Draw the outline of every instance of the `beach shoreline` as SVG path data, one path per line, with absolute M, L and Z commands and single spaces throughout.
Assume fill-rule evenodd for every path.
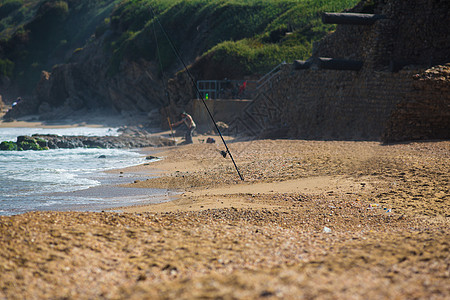
M 109 127 L 140 126 L 149 122 L 147 115 L 137 113 L 131 116 L 122 115 L 115 112 L 95 111 L 79 112 L 72 115 L 56 119 L 42 120 L 39 115 L 30 115 L 11 120 L 6 120 L 2 119 L 8 108 L 7 106 L 0 114 L 0 128 L 10 128 L 14 127 L 19 128 L 25 127 L 34 128 L 60 128 L 83 127 L 92 127 L 94 128 Z
M 49 153 L 43 156 L 50 163 L 43 168 L 34 161 L 41 153 L 17 153 L 17 155 L 3 156 L 2 163 L 8 163 L 7 157 L 11 159 L 10 163 L 15 165 L 22 161 L 28 165 L 29 173 L 33 173 L 33 167 L 37 168 L 36 174 L 41 174 L 45 168 L 49 174 L 44 179 L 42 193 L 37 189 L 34 193 L 38 198 L 32 201 L 32 182 L 37 181 L 29 176 L 21 176 L 19 164 L 16 172 L 5 166 L 1 169 L 11 178 L 19 177 L 19 183 L 24 179 L 26 186 L 21 190 L 28 191 L 20 196 L 15 207 L 4 202 L 2 215 L 13 215 L 35 210 L 51 210 L 62 211 L 66 210 L 79 211 L 90 211 L 113 210 L 118 206 L 129 205 L 170 201 L 177 193 L 165 190 L 150 189 L 137 189 L 120 187 L 118 183 L 131 183 L 135 180 L 142 179 L 143 174 L 135 173 L 122 174 L 116 175 L 108 172 L 112 166 L 108 161 L 115 161 L 123 166 L 127 164 L 125 158 L 122 163 L 119 156 L 105 150 L 93 157 L 86 152 L 74 153 L 75 149 L 62 150 L 72 159 L 69 164 L 55 165 L 56 170 L 52 169 L 51 156 L 56 154 Z M 110 131 L 110 127 L 101 126 L 95 123 L 76 122 L 74 126 L 71 122 L 59 122 L 59 125 L 52 125 L 42 122 L 30 122 L 26 120 L 0 123 L 3 138 L 10 140 L 16 140 L 11 138 L 21 135 L 41 132 L 49 129 L 60 135 L 75 132 L 75 135 L 86 133 L 87 136 L 98 134 L 117 135 L 116 130 Z M 72 191 L 67 186 L 71 183 L 61 181 L 64 187 L 58 188 L 59 179 L 55 178 L 53 184 L 49 180 L 53 173 L 59 173 L 62 179 L 66 176 L 77 176 L 74 185 L 79 185 L 78 189 Z M 76 171 L 74 164 L 78 157 L 85 160 L 92 159 L 93 165 L 82 164 L 90 170 L 94 165 L 100 168 L 97 175 L 88 171 L 84 172 Z M 139 154 L 141 158 L 138 163 L 134 155 L 129 155 L 135 164 L 151 163 L 151 160 L 144 161 L 146 156 L 155 152 L 157 148 L 144 151 L 139 148 L 128 150 Z M 21 191 L 20 187 L 15 188 L 15 181 L 6 177 L 2 182 L 6 186 L 2 190 L 5 194 L 6 198 L 10 199 L 15 190 Z M 101 184 L 88 187 L 84 186 L 87 181 L 95 181 Z M 55 162 L 62 159 L 63 152 L 58 152 L 54 158 Z M 95 158 L 99 155 L 105 158 L 101 161 Z M 145 176 L 156 176 L 147 172 Z M 89 198 L 93 204 L 87 203 Z M 103 165 L 106 170 L 100 170 Z M 62 201 L 65 196 L 68 201 Z M 28 155 L 31 160 L 27 163 Z M 55 189 L 50 189 L 52 184 Z M 159 135 L 165 135 L 162 131 Z M 134 139 L 131 135 L 128 139 Z M 121 151 L 112 149 L 111 151 Z M 76 203 L 78 198 L 80 203 Z
M 177 199 L 163 203 L 119 208 L 121 212 L 33 212 L 10 217 L 0 217 L 0 298 L 60 298 L 77 299 L 102 298 L 158 299 L 177 298 L 269 298 L 278 299 L 313 298 L 354 299 L 377 298 L 396 299 L 427 298 L 444 299 L 450 296 L 449 269 L 450 211 L 449 207 L 450 141 L 415 142 L 383 146 L 379 142 L 349 141 L 260 140 L 248 141 L 230 140 L 228 145 L 245 180 L 241 181 L 229 158 L 221 155 L 222 145 L 201 143 L 198 138 L 194 144 L 174 147 L 140 149 L 145 153 L 156 150 L 161 160 L 109 172 L 116 175 L 139 174 L 144 178 L 157 172 L 157 176 L 120 185 L 119 187 L 176 189 L 183 192 Z

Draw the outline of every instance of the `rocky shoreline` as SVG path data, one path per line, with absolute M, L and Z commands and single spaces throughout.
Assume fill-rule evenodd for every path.
M 37 150 L 60 149 L 87 148 L 105 148 L 103 149 L 116 148 L 120 149 L 129 148 L 158 147 L 165 146 L 171 146 L 175 145 L 175 141 L 159 135 L 150 135 L 147 131 L 134 128 L 123 128 L 119 136 L 64 136 L 49 134 L 35 134 L 31 136 L 20 136 L 17 138 L 17 142 L 2 142 L 0 145 L 0 150 Z

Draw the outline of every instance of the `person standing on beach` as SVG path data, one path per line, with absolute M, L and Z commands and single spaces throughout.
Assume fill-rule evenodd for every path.
M 191 144 L 193 143 L 192 138 L 193 133 L 196 128 L 196 125 L 193 119 L 190 115 L 185 112 L 182 112 L 180 116 L 181 116 L 182 119 L 179 121 L 172 124 L 170 125 L 173 127 L 177 126 L 183 123 L 185 124 L 187 128 L 185 136 L 185 143 L 187 144 Z

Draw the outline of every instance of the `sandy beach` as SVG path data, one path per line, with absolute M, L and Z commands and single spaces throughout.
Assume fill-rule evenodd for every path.
M 155 152 L 162 160 L 112 172 L 118 176 L 124 173 L 148 174 L 148 179 L 124 185 L 130 187 L 168 188 L 184 192 L 177 200 L 160 204 L 121 208 L 121 212 L 34 212 L 0 219 L 0 299 L 98 299 L 375 299 L 448 299 L 450 295 L 450 240 L 449 217 L 450 141 L 415 142 L 391 145 L 374 142 L 277 140 L 230 141 L 229 148 L 245 180 L 241 181 L 229 158 L 221 155 L 222 145 L 201 143 L 199 137 L 193 145 L 143 150 Z

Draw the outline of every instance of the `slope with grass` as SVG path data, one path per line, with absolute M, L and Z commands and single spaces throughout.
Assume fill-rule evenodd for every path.
M 83 108 L 111 107 L 118 111 L 138 111 L 147 112 L 162 105 L 165 99 L 160 77 L 166 80 L 182 69 L 182 65 L 174 53 L 170 40 L 188 65 L 194 63 L 195 76 L 204 79 L 238 78 L 265 73 L 280 62 L 305 58 L 311 55 L 313 41 L 318 40 L 334 29 L 334 25 L 324 25 L 320 20 L 320 14 L 325 11 L 341 11 L 356 4 L 357 0 L 275 0 L 271 1 L 253 0 L 240 1 L 230 0 L 193 1 L 177 0 L 107 0 L 101 1 L 79 0 L 54 0 L 40 1 L 6 0 L 15 11 L 23 11 L 21 19 L 13 19 L 11 14 L 1 19 L 2 26 L 0 48 L 0 76 L 10 79 L 12 89 L 17 94 L 31 94 L 40 78 L 33 100 L 29 102 L 28 108 L 16 111 L 16 115 L 35 112 L 48 113 L 55 117 L 54 109 L 63 107 L 66 112 Z M 40 77 L 42 69 L 51 73 Z M 196 62 L 204 64 L 201 68 L 195 66 Z M 5 10 L 5 4 L 1 4 L 0 11 Z

